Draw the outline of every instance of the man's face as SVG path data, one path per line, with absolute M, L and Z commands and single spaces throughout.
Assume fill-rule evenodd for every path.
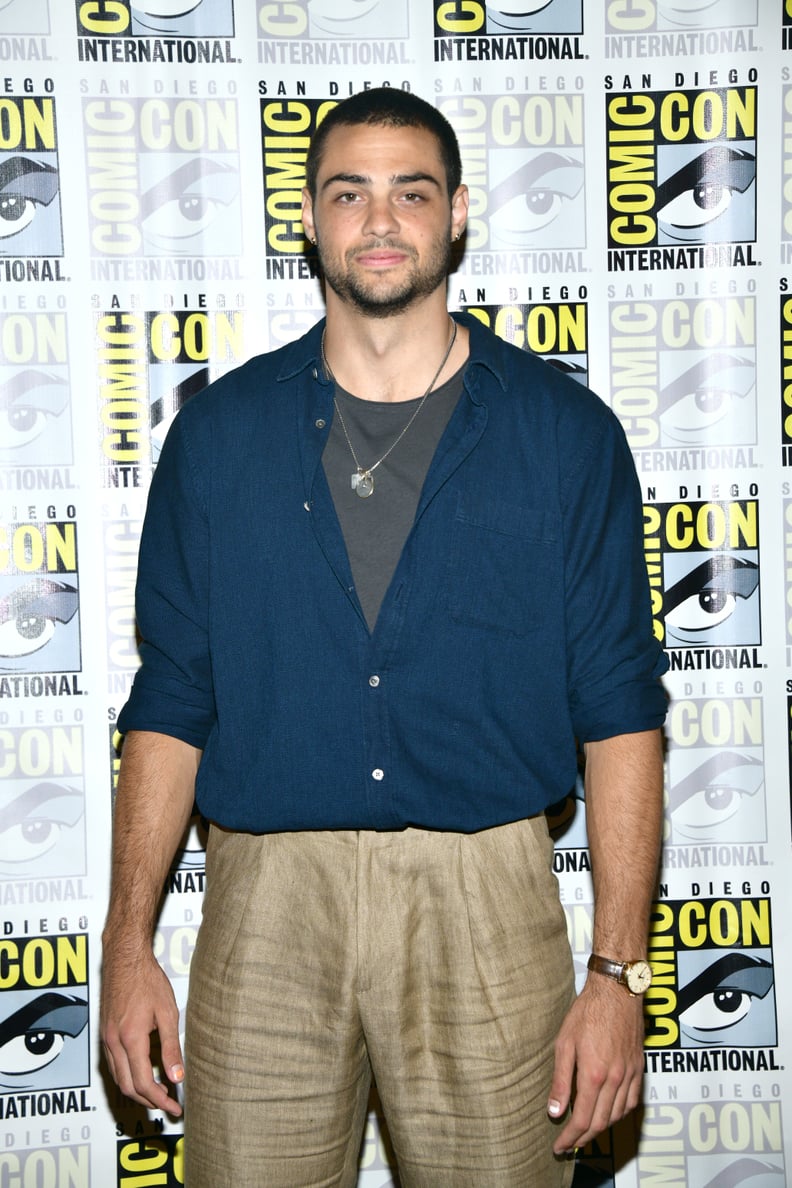
M 328 137 L 319 168 L 315 203 L 304 193 L 303 220 L 307 236 L 315 237 L 326 283 L 339 298 L 371 317 L 388 317 L 408 309 L 443 286 L 449 270 L 451 240 L 464 225 L 468 195 L 464 186 L 449 200 L 446 177 L 436 137 L 425 129 L 361 125 L 335 128 Z

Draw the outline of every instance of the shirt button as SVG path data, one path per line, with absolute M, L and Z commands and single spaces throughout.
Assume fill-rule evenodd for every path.
M 369 677 L 369 685 L 373 688 L 379 687 L 380 681 L 380 677 L 376 674 Z
M 373 780 L 381 781 L 384 777 L 384 773 L 382 769 L 376 768 L 371 772 Z
M 315 366 L 312 370 L 312 375 L 315 380 L 318 379 L 318 371 L 316 367 Z
M 315 428 L 322 430 L 326 425 L 326 421 L 322 418 L 318 418 L 315 422 Z

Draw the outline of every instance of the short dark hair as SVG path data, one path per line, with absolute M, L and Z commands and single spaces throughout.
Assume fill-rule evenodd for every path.
M 438 142 L 446 176 L 449 198 L 455 193 L 461 181 L 462 169 L 457 137 L 452 126 L 439 110 L 413 93 L 399 88 L 380 87 L 363 91 L 343 100 L 326 114 L 313 136 L 306 160 L 306 186 L 313 200 L 316 196 L 317 176 L 327 138 L 334 128 L 342 126 L 371 125 L 375 126 L 423 128 L 435 136 Z

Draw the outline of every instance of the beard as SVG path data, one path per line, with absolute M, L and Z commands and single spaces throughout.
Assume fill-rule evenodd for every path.
M 415 303 L 433 293 L 447 278 L 450 271 L 452 255 L 450 236 L 446 235 L 433 241 L 430 252 L 423 265 L 419 266 L 417 254 L 411 246 L 387 239 L 369 244 L 365 249 L 393 249 L 406 253 L 413 263 L 406 275 L 389 282 L 386 273 L 378 276 L 356 275 L 355 260 L 359 249 L 350 249 L 342 259 L 331 257 L 323 251 L 321 240 L 317 240 L 317 250 L 325 282 L 339 298 L 369 317 L 386 318 L 402 313 Z

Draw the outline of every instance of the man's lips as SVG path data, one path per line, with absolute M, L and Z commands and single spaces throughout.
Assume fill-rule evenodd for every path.
M 355 257 L 356 262 L 366 267 L 377 268 L 384 268 L 396 266 L 408 258 L 407 253 L 396 249 L 370 249 L 360 253 Z

